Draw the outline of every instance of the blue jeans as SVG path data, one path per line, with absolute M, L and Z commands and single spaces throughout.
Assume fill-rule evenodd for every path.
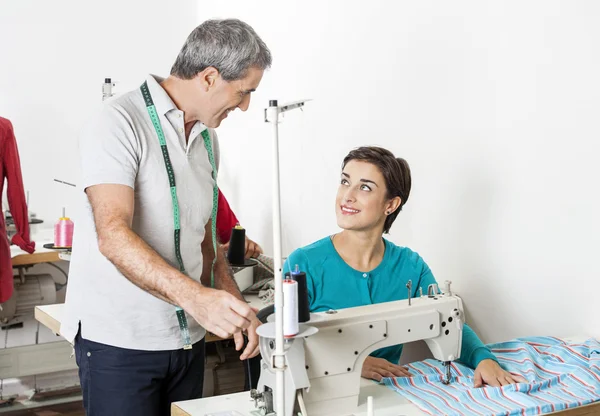
M 84 339 L 78 334 L 75 340 L 75 351 L 83 397 L 84 407 L 88 416 L 118 416 L 122 415 L 143 416 L 169 416 L 171 402 L 201 398 L 203 389 L 205 344 L 203 340 L 193 345 L 192 350 L 150 351 L 134 350 L 115 347 Z

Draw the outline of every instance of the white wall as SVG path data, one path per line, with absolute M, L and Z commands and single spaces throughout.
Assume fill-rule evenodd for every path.
M 0 116 L 10 119 L 13 123 L 18 143 L 25 188 L 30 191 L 30 210 L 46 222 L 31 227 L 35 237 L 51 239 L 53 225 L 60 215 L 63 205 L 77 224 L 75 212 L 75 189 L 53 182 L 54 178 L 76 183 L 79 172 L 77 157 L 77 136 L 84 122 L 102 103 L 102 84 L 105 77 L 111 77 L 118 82 L 115 93 L 121 92 L 138 87 L 148 73 L 166 75 L 186 37 L 197 24 L 196 2 L 191 0 L 171 0 L 167 2 L 155 0 L 52 1 L 34 0 L 0 0 Z M 1 381 L 5 395 L 20 394 L 32 387 L 45 389 L 69 385 L 59 374 L 53 379 L 36 376 Z M 27 273 L 51 273 L 58 283 L 64 283 L 64 275 L 47 265 L 38 265 Z M 64 299 L 64 289 L 57 294 L 59 302 Z M 59 267 L 68 269 L 68 263 L 60 262 Z
M 253 25 L 273 51 L 274 62 L 246 114 L 234 113 L 219 130 L 223 155 L 220 184 L 249 234 L 271 252 L 271 135 L 261 116 L 269 99 L 290 100 L 309 97 L 315 99 L 302 113 L 289 114 L 280 129 L 283 192 L 284 254 L 335 231 L 334 200 L 342 157 L 355 145 L 382 144 L 410 162 L 413 174 L 413 190 L 405 209 L 392 228 L 391 241 L 412 247 L 425 258 L 439 281 L 450 279 L 465 300 L 471 323 L 486 342 L 539 334 L 562 336 L 577 334 L 600 337 L 597 302 L 599 271 L 600 229 L 598 217 L 599 136 L 600 58 L 598 51 L 600 3 L 592 1 L 509 1 L 505 2 L 387 1 L 272 1 L 252 2 L 234 0 L 212 4 L 200 1 L 198 18 L 237 16 Z
M 77 136 L 83 124 L 102 103 L 102 84 L 105 77 L 111 77 L 118 82 L 116 93 L 139 87 L 148 73 L 166 75 L 186 37 L 197 24 L 196 2 L 189 0 L 175 0 L 167 2 L 157 0 L 93 1 L 62 0 L 49 2 L 41 0 L 0 0 L 0 115 L 12 120 L 19 147 L 25 187 L 30 191 L 30 208 L 51 227 L 61 214 L 62 207 L 66 205 L 67 213 L 74 215 L 75 192 L 73 188 L 53 182 L 54 177 L 72 183 L 78 179 Z
M 74 200 L 71 189 L 54 183 L 52 178 L 76 179 L 75 145 L 79 128 L 101 102 L 101 83 L 107 75 L 119 81 L 118 92 L 137 87 L 146 72 L 166 74 L 187 34 L 199 22 L 211 17 L 239 17 L 251 23 L 272 49 L 275 59 L 247 113 L 233 113 L 220 130 L 222 153 L 221 186 L 248 232 L 271 253 L 271 135 L 261 113 L 269 99 L 290 100 L 307 97 L 315 99 L 303 113 L 289 113 L 280 129 L 283 191 L 284 254 L 337 230 L 333 207 L 341 159 L 354 146 L 377 143 L 408 159 L 413 171 L 413 192 L 389 239 L 414 248 L 425 258 L 440 281 L 451 279 L 465 301 L 473 325 L 487 342 L 535 334 L 600 336 L 594 305 L 598 284 L 599 221 L 594 214 L 599 201 L 596 180 L 599 176 L 596 113 L 600 90 L 598 49 L 600 4 L 593 1 L 432 2 L 428 1 L 273 1 L 149 1 L 57 2 L 0 0 L 0 115 L 11 119 L 15 126 L 31 208 L 51 226 L 65 204 L 69 208 Z
M 196 2 L 189 0 L 170 1 L 168 5 L 158 0 L 84 2 L 73 0 L 48 2 L 40 0 L 0 0 L 0 115 L 12 121 L 18 143 L 25 189 L 29 191 L 29 208 L 45 223 L 30 227 L 37 241 L 52 239 L 52 228 L 65 207 L 76 223 L 76 189 L 53 182 L 54 178 L 76 183 L 79 173 L 77 156 L 77 143 L 78 133 L 88 117 L 102 104 L 102 83 L 107 76 L 117 81 L 116 94 L 138 87 L 148 73 L 166 75 L 186 37 L 198 23 L 196 15 Z M 64 276 L 44 264 L 33 268 L 29 273 L 51 273 L 59 283 L 64 283 Z M 59 262 L 60 267 L 68 269 L 67 262 Z M 64 299 L 64 290 L 58 294 L 59 300 Z

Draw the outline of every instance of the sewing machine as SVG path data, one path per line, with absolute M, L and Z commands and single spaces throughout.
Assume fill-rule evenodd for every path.
M 439 294 L 436 285 L 429 286 L 427 294 L 411 299 L 312 314 L 308 325 L 301 325 L 299 334 L 292 338 L 287 338 L 284 346 L 286 362 L 284 373 L 285 416 L 294 415 L 299 410 L 312 416 L 327 415 L 346 415 L 355 411 L 358 405 L 362 364 L 369 354 L 380 348 L 424 339 L 434 356 L 446 365 L 445 383 L 450 383 L 450 363 L 460 357 L 464 316 L 461 298 L 451 294 L 450 282 L 446 282 L 445 293 Z M 250 392 L 260 415 L 274 414 L 276 395 L 276 375 L 272 364 L 274 356 L 274 323 L 267 323 L 259 328 L 261 354 L 262 358 L 260 379 L 256 390 Z M 412 288 L 410 283 L 407 288 L 412 295 Z

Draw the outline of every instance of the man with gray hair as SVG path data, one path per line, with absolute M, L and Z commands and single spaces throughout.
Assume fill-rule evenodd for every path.
M 265 44 L 248 24 L 234 19 L 205 21 L 190 34 L 166 80 L 150 74 L 140 88 L 106 102 L 99 114 L 86 125 L 80 139 L 82 206 L 75 231 L 64 317 L 61 323 L 61 334 L 74 344 L 85 408 L 88 415 L 168 415 L 171 402 L 201 397 L 204 367 L 204 338 L 206 329 L 223 338 L 233 336 L 242 360 L 258 355 L 257 318 L 239 292 L 215 235 L 217 188 L 217 138 L 214 130 L 234 109 L 247 110 L 251 94 L 258 87 L 264 72 L 271 64 L 271 55 Z M 244 332 L 249 342 L 244 349 Z

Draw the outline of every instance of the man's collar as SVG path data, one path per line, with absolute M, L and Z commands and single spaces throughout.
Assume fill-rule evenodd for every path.
M 152 96 L 153 101 L 158 114 L 165 115 L 170 111 L 174 109 L 179 110 L 171 98 L 160 84 L 165 79 L 155 75 L 150 74 L 147 78 L 147 82 L 149 90 Z
M 158 114 L 164 115 L 173 110 L 180 111 L 167 93 L 160 84 L 165 78 L 150 74 L 147 78 L 147 82 L 156 110 Z M 199 133 L 208 128 L 201 122 L 196 120 L 195 126 L 199 127 L 198 133 Z

